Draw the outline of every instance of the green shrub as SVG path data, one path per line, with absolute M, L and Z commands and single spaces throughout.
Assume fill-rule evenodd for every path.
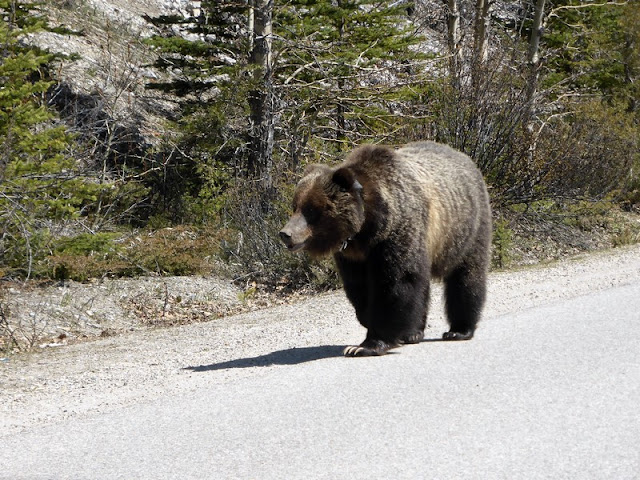
M 219 255 L 221 240 L 225 233 L 224 231 L 186 226 L 171 227 L 137 236 L 125 252 L 125 257 L 143 273 L 154 273 L 162 275 L 178 275 L 203 274 L 210 273 L 214 265 L 214 258 Z
M 76 236 L 59 238 L 53 242 L 53 254 L 48 257 L 44 263 L 48 268 L 38 270 L 38 276 L 49 277 L 59 280 L 65 280 L 70 279 L 78 281 L 85 281 L 91 278 L 104 276 L 115 271 L 120 271 L 125 267 L 121 264 L 114 264 L 118 247 L 115 242 L 118 235 L 111 233 L 100 233 L 94 234 L 84 233 Z
M 494 224 L 493 240 L 492 259 L 493 266 L 500 269 L 505 268 L 509 265 L 512 259 L 511 251 L 513 247 L 513 233 L 509 225 L 509 221 L 503 218 L 499 218 Z
M 93 278 L 110 277 L 119 277 L 140 274 L 140 270 L 126 261 L 115 257 L 112 255 L 101 256 L 95 255 L 84 255 L 59 254 L 50 256 L 47 260 L 48 269 L 40 274 L 41 277 L 59 280 L 72 280 L 82 282 L 88 281 Z
M 209 273 L 218 267 L 216 260 L 219 256 L 221 241 L 226 231 L 207 228 L 184 226 L 141 232 L 133 236 L 120 233 L 84 234 L 57 240 L 55 251 L 42 262 L 44 266 L 38 272 L 40 277 L 61 280 L 87 281 L 92 278 L 133 276 L 147 274 L 170 275 L 192 275 Z
M 85 233 L 72 237 L 62 238 L 56 241 L 55 254 L 80 255 L 107 254 L 111 253 L 117 248 L 114 240 L 120 235 L 112 233 L 99 233 L 93 234 Z

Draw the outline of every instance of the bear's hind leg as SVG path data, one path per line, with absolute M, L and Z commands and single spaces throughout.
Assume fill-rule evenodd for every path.
M 403 335 L 399 340 L 401 344 L 416 344 L 421 342 L 424 338 L 424 326 L 422 329 L 415 332 Z
M 484 303 L 486 295 L 486 268 L 470 268 L 466 265 L 462 265 L 452 272 L 445 280 L 445 296 L 447 317 L 451 329 L 443 334 L 443 340 L 468 340 L 473 337 Z

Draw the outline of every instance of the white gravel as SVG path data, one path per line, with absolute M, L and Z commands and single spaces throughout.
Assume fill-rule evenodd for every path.
M 0 435 L 14 433 L 39 424 L 59 422 L 70 417 L 87 416 L 120 408 L 125 405 L 150 401 L 159 393 L 183 393 L 197 388 L 202 382 L 223 384 L 250 375 L 259 375 L 273 368 L 283 368 L 282 351 L 306 348 L 311 356 L 340 355 L 342 346 L 360 342 L 364 334 L 342 292 L 321 295 L 292 305 L 285 305 L 200 323 L 161 329 L 138 331 L 60 348 L 43 349 L 35 353 L 11 356 L 0 360 Z M 571 258 L 552 265 L 491 274 L 489 296 L 483 322 L 490 322 L 498 317 L 533 307 L 640 281 L 640 245 Z M 433 293 L 427 338 L 439 337 L 446 328 L 442 311 L 441 290 L 438 284 Z M 216 370 L 214 375 L 198 375 L 197 369 Z

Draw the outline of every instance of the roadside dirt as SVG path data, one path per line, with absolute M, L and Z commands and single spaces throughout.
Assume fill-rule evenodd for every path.
M 135 279 L 105 279 L 86 284 L 69 281 L 63 285 L 41 287 L 17 283 L 3 290 L 1 301 L 5 317 L 0 328 L 0 338 L 13 354 L 25 348 L 52 348 L 98 337 L 107 337 L 157 326 L 164 326 L 205 321 L 258 307 L 253 299 L 246 298 L 244 292 L 230 282 L 215 278 L 191 277 L 144 277 Z
M 0 436 L 37 425 L 58 422 L 70 417 L 83 417 L 120 408 L 133 403 L 152 401 L 158 393 L 187 392 L 198 387 L 198 382 L 225 384 L 248 375 L 259 375 L 269 369 L 297 363 L 292 352 L 304 351 L 306 361 L 341 355 L 342 346 L 360 341 L 364 333 L 342 292 L 314 296 L 290 305 L 282 305 L 196 323 L 165 328 L 134 330 L 88 342 L 81 342 L 61 348 L 50 347 L 2 358 L 0 362 Z M 640 281 L 640 245 L 574 257 L 553 264 L 491 274 L 488 300 L 483 322 L 500 321 L 508 325 L 508 319 L 499 317 L 533 307 Z M 195 303 L 201 297 L 206 302 L 235 303 L 236 290 L 222 283 L 215 288 L 213 281 L 201 280 L 188 286 Z M 436 285 L 433 294 L 425 338 L 439 338 L 445 329 L 440 286 Z M 143 282 L 133 280 L 119 292 L 133 296 L 145 294 Z M 120 322 L 127 310 L 113 303 L 113 311 L 106 310 L 111 322 Z M 581 325 L 574 325 L 567 332 L 568 338 L 578 333 Z M 179 292 L 179 283 L 167 283 L 167 291 Z M 73 286 L 57 295 L 73 297 Z M 96 284 L 96 295 L 110 287 Z M 482 325 L 474 341 L 482 341 Z M 185 306 L 190 301 L 187 293 L 183 293 Z
M 189 276 L 175 277 L 148 276 L 136 278 L 113 278 L 95 279 L 88 283 L 68 281 L 63 284 L 46 285 L 26 284 L 19 282 L 3 285 L 0 289 L 0 357 L 14 355 L 28 350 L 37 351 L 45 349 L 58 348 L 78 343 L 140 331 L 209 321 L 223 317 L 296 302 L 308 295 L 304 291 L 282 295 L 263 291 L 256 285 L 249 285 L 241 288 L 230 280 L 214 277 Z

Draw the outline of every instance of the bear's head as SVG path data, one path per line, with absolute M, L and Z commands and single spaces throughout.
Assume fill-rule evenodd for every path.
M 305 171 L 303 177 L 296 186 L 293 202 L 293 215 L 280 232 L 280 237 L 290 251 L 294 252 L 304 250 L 314 257 L 318 257 L 339 251 L 354 236 L 359 232 L 365 221 L 364 205 L 362 187 L 352 169 L 345 167 L 332 168 L 324 165 L 310 165 Z

